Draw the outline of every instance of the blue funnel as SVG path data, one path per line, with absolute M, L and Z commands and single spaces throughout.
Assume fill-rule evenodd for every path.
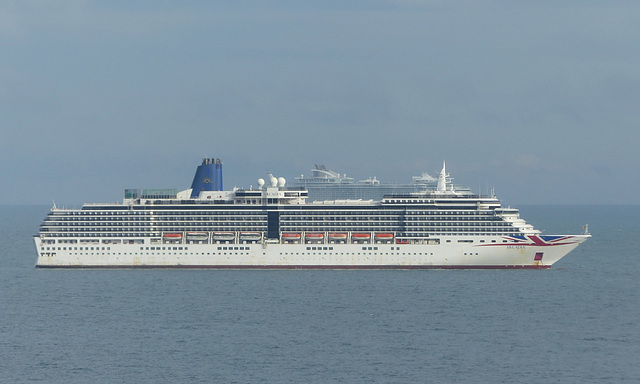
M 201 191 L 223 191 L 222 174 L 222 164 L 220 159 L 210 158 L 205 158 L 200 166 L 198 167 L 191 186 L 192 191 L 191 198 L 197 198 Z

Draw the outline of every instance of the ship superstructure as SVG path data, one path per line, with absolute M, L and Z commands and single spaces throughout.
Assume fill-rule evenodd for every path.
M 235 268 L 547 268 L 588 238 L 589 234 L 553 236 L 544 235 L 520 218 L 518 209 L 502 207 L 496 196 L 472 195 L 468 190 L 458 191 L 450 185 L 444 166 L 433 189 L 414 193 L 385 196 L 380 201 L 341 199 L 307 202 L 309 192 L 303 187 L 287 187 L 285 179 L 270 175 L 267 181 L 258 180 L 258 189 L 222 190 L 222 162 L 218 159 L 205 159 L 198 169 L 191 188 L 180 192 L 170 189 L 126 189 L 123 203 L 88 203 L 77 209 L 52 208 L 34 239 L 38 253 L 37 267 L 148 267 Z

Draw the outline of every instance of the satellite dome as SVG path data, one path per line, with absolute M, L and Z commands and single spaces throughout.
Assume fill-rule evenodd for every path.
M 284 187 L 286 183 L 286 179 L 283 177 L 279 177 L 278 180 L 278 187 L 282 188 L 283 187 Z

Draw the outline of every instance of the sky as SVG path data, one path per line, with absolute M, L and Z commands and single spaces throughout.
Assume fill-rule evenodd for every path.
M 255 186 L 268 170 L 292 182 L 318 164 L 358 179 L 374 176 L 386 182 L 404 183 L 423 172 L 436 176 L 444 160 L 455 181 L 483 194 L 492 188 L 508 204 L 637 204 L 640 187 L 640 24 L 640 1 L 447 1 L 443 0 L 293 1 L 41 1 L 2 1 L 0 9 L 0 204 L 36 204 L 79 205 L 85 202 L 121 202 L 125 188 L 189 188 L 197 165 L 207 156 L 223 159 L 225 188 Z

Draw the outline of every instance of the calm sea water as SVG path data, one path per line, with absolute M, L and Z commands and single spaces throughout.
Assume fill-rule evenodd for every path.
M 426 270 L 422 271 L 116 270 L 35 270 L 36 254 L 31 238 L 49 208 L 34 206 L 0 206 L 0 382 L 91 383 L 373 383 L 593 383 L 640 382 L 640 282 L 640 206 L 520 206 L 523 217 L 547 233 L 578 233 L 585 222 L 595 236 L 547 271 Z

